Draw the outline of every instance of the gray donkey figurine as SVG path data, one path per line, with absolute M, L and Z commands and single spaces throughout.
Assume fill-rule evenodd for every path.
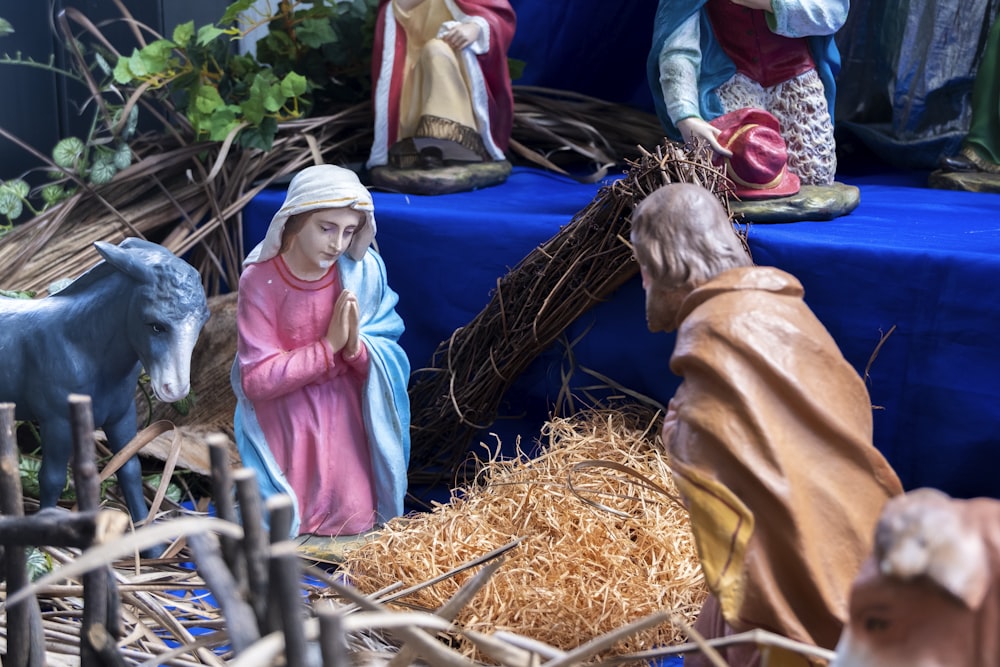
M 190 361 L 193 348 L 209 313 L 205 293 L 197 270 L 161 246 L 138 238 L 128 238 L 117 246 L 103 242 L 94 243 L 103 260 L 59 292 L 40 299 L 0 298 L 0 401 L 15 403 L 16 419 L 38 421 L 42 444 L 42 462 L 39 481 L 41 507 L 54 507 L 67 480 L 67 469 L 73 449 L 67 396 L 74 394 L 90 395 L 95 425 L 104 429 L 111 452 L 119 452 L 137 433 L 135 393 L 140 370 L 144 367 L 151 379 L 152 390 L 159 401 L 174 402 L 186 396 L 190 388 Z M 118 471 L 118 480 L 134 522 L 142 521 L 149 512 L 143 494 L 139 460 L 134 457 Z

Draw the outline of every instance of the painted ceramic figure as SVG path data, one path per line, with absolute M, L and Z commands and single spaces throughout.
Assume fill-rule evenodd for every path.
M 450 164 L 504 160 L 513 122 L 513 98 L 507 62 L 507 51 L 517 26 L 514 12 L 507 0 L 382 0 L 379 7 L 373 55 L 373 101 L 375 118 L 374 137 L 368 168 L 384 165 L 400 168 L 435 168 Z
M 1000 174 L 1000 100 L 1000 20 L 995 20 L 989 34 L 986 47 L 976 73 L 971 99 L 972 115 L 970 129 L 963 142 L 960 151 L 955 155 L 942 158 L 941 167 L 949 171 L 985 172 L 991 174 Z
M 329 164 L 305 168 L 292 179 L 283 205 L 273 217 L 264 240 L 246 257 L 238 295 L 238 350 L 231 380 L 238 399 L 235 421 L 236 439 L 244 465 L 257 470 L 264 496 L 285 492 L 297 501 L 293 534 L 356 535 L 402 513 L 409 451 L 408 359 L 398 343 L 404 324 L 395 310 L 397 295 L 387 284 L 384 262 L 372 248 L 376 227 L 371 196 L 352 171 Z
M 888 501 L 876 529 L 875 546 L 851 588 L 850 619 L 836 650 L 837 656 L 832 667 L 893 667 L 907 665 L 962 667 L 1000 667 L 1000 635 L 996 632 L 1000 621 L 1000 501 L 991 498 L 953 499 L 938 490 L 923 488 Z
M 708 190 L 693 184 L 673 184 L 659 188 L 642 201 L 633 215 L 631 237 L 646 293 L 647 320 L 651 331 L 678 331 L 669 368 L 682 379 L 665 415 L 662 438 L 675 479 L 688 507 L 702 567 L 711 593 L 695 626 L 709 638 L 760 628 L 832 650 L 847 618 L 847 590 L 870 548 L 875 524 L 884 501 L 902 491 L 896 475 L 872 443 L 872 407 L 863 381 L 841 354 L 833 339 L 803 301 L 803 287 L 794 277 L 775 268 L 753 266 L 720 203 Z M 753 664 L 757 652 L 751 647 L 733 647 L 725 657 L 732 667 Z M 774 650 L 768 664 L 802 663 L 800 657 Z M 703 658 L 691 656 L 684 662 L 701 666 Z
M 0 401 L 15 403 L 17 420 L 38 420 L 42 444 L 42 465 L 39 477 L 41 507 L 55 506 L 66 484 L 68 465 L 73 451 L 68 396 L 72 393 L 90 396 L 95 427 L 103 428 L 110 451 L 119 452 L 137 433 L 135 394 L 140 371 L 144 368 L 150 377 L 150 387 L 159 401 L 175 402 L 190 393 L 190 355 L 209 313 L 201 278 L 194 268 L 160 245 L 130 237 L 117 246 L 102 242 L 93 244 L 104 260 L 61 290 L 43 299 L 0 298 L 0 349 L 4 349 L 4 362 L 0 366 Z M 137 523 L 149 513 L 143 496 L 140 462 L 135 456 L 119 469 L 118 480 L 131 516 Z
M 718 132 L 707 123 L 719 115 L 747 107 L 763 108 L 777 117 L 788 148 L 789 168 L 808 185 L 832 184 L 837 167 L 832 117 L 836 77 L 841 59 L 832 35 L 846 22 L 849 0 L 660 0 L 654 23 L 653 43 L 647 62 L 647 73 L 658 115 L 670 138 L 688 141 L 697 136 L 709 141 L 716 151 L 726 156 L 727 152 L 716 140 Z

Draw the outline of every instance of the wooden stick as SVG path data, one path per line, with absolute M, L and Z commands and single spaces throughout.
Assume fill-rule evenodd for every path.
M 330 607 L 326 607 L 319 611 L 320 639 L 320 644 L 322 660 L 324 667 L 348 667 L 352 664 L 348 652 L 348 648 L 343 621 L 342 611 Z
M 86 642 L 81 642 L 81 647 L 85 644 L 89 644 L 104 667 L 126 667 L 127 663 L 125 662 L 124 658 L 117 648 L 115 639 L 102 624 L 94 624 L 87 629 Z
M 37 598 L 32 595 L 19 604 L 9 605 L 6 610 L 7 628 L 7 650 L 4 660 L 5 667 L 42 667 L 44 663 L 44 632 Z M 18 452 L 15 434 L 15 406 L 9 403 L 1 403 L 0 408 L 0 513 L 11 519 L 23 517 L 23 499 L 18 460 Z M 28 586 L 27 558 L 24 546 L 8 546 L 5 550 L 3 566 L 8 596 Z
M 94 439 L 94 424 L 90 397 L 72 393 L 69 397 L 69 409 L 74 451 L 73 472 L 79 510 L 85 511 L 98 511 L 100 500 L 100 489 L 99 474 L 96 463 L 96 445 Z M 100 667 L 104 664 L 98 648 L 90 642 L 91 632 L 95 626 L 102 626 L 107 622 L 112 579 L 109 575 L 108 567 L 95 567 L 83 575 L 84 602 L 81 631 L 80 653 L 81 667 Z
M 285 643 L 286 664 L 290 667 L 306 667 L 307 651 L 305 634 L 300 579 L 303 571 L 296 546 L 292 541 L 285 541 L 271 546 L 270 561 L 270 579 L 269 602 L 271 606 L 279 615 Z
M 234 651 L 237 655 L 261 638 L 254 612 L 250 605 L 238 595 L 233 577 L 220 554 L 219 543 L 216 537 L 209 533 L 191 534 L 187 539 L 189 545 L 193 550 L 198 571 L 213 594 L 225 619 L 229 638 Z
M 269 516 L 270 532 L 270 540 L 272 544 L 289 539 L 290 535 L 294 510 L 292 497 L 282 494 L 269 497 L 265 504 Z
M 233 480 L 230 468 L 228 439 L 221 434 L 210 434 L 206 439 L 209 448 L 213 497 L 215 504 L 216 517 L 237 524 L 239 523 L 233 492 Z M 248 599 L 248 585 L 246 567 L 240 552 L 239 540 L 223 535 L 220 537 L 223 557 L 232 573 L 241 597 Z
M 246 565 L 248 582 L 251 591 L 250 602 L 259 627 L 263 627 L 266 622 L 267 606 L 269 540 L 264 530 L 264 520 L 261 499 L 255 471 L 249 468 L 242 468 L 233 472 L 245 535 L 242 541 L 242 550 Z
M 41 545 L 85 549 L 92 544 L 97 530 L 99 511 L 73 513 L 57 508 L 46 508 L 29 517 L 17 516 L 0 516 L 0 544 L 8 546 L 32 546 Z

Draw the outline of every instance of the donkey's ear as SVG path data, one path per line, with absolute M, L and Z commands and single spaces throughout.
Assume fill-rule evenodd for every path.
M 144 261 L 143 254 L 128 250 L 103 241 L 95 241 L 94 245 L 99 254 L 110 264 L 120 271 L 137 280 L 141 280 L 148 275 L 147 262 Z

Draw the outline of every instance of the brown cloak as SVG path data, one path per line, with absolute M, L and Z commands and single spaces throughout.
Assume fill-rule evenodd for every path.
M 679 488 L 687 501 L 707 583 L 714 596 L 703 611 L 697 626 L 711 636 L 758 627 L 833 650 L 846 620 L 849 588 L 870 548 L 877 519 L 886 499 L 903 491 L 894 471 L 872 444 L 872 406 L 862 379 L 843 357 L 831 336 L 803 301 L 803 288 L 796 278 L 774 268 L 752 267 L 729 270 L 693 291 L 683 302 L 671 369 L 683 378 L 665 420 L 663 436 Z M 728 654 L 733 667 L 754 659 L 752 649 Z M 790 663 L 773 654 L 771 664 Z

